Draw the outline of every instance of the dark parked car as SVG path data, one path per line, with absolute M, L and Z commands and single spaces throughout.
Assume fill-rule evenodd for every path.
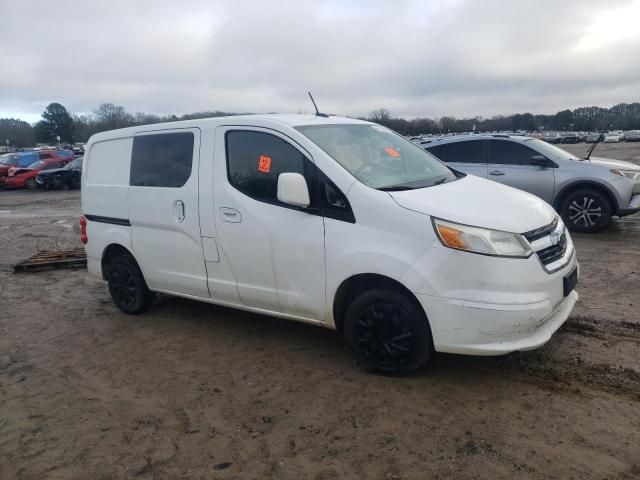
M 546 132 L 542 135 L 541 139 L 549 143 L 554 144 L 562 143 L 562 137 L 559 133 L 553 132 Z
M 640 131 L 631 131 L 626 133 L 625 137 L 625 141 L 628 142 L 640 142 Z
M 573 144 L 578 143 L 579 139 L 579 137 L 577 133 L 573 132 L 566 132 L 562 134 L 561 139 L 561 143 L 566 144 Z
M 39 187 L 46 188 L 63 188 L 76 189 L 80 188 L 82 169 L 82 158 L 77 158 L 62 168 L 41 171 L 36 178 L 36 181 Z

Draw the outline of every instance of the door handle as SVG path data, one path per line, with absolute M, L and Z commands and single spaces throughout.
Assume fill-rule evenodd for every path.
M 220 209 L 222 221 L 233 223 L 239 223 L 242 221 L 242 217 L 239 211 L 233 208 L 225 207 L 221 207 Z
M 175 208 L 174 206 L 175 214 L 175 218 L 177 223 L 181 223 L 184 221 L 185 217 L 185 209 L 184 204 L 181 200 L 177 200 L 175 203 Z
M 491 175 L 496 176 L 500 176 L 505 175 L 505 172 L 498 170 L 493 170 L 488 173 Z

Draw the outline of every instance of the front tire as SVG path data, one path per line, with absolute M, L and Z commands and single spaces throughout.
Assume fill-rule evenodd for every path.
M 25 187 L 30 190 L 36 189 L 37 185 L 36 179 L 31 177 L 25 180 Z
M 608 198 L 603 194 L 597 190 L 581 189 L 567 195 L 561 205 L 560 212 L 564 222 L 571 231 L 583 233 L 597 232 L 603 230 L 610 224 L 612 213 L 612 205 Z
M 359 295 L 345 311 L 344 334 L 346 342 L 353 352 L 359 364 L 370 371 L 387 375 L 406 375 L 418 370 L 428 362 L 432 353 L 432 338 L 427 318 L 419 304 L 413 299 L 400 292 L 385 290 L 372 290 Z
M 149 290 L 142 274 L 135 260 L 129 255 L 120 255 L 111 261 L 108 265 L 107 274 L 108 288 L 114 302 L 119 309 L 128 314 L 140 314 L 147 310 L 152 305 L 154 298 L 154 294 Z

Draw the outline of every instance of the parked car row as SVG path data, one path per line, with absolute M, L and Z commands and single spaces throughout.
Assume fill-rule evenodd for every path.
M 484 132 L 480 134 L 528 135 L 534 138 L 538 138 L 552 144 L 596 143 L 600 137 L 601 132 L 561 132 L 553 131 L 528 133 L 520 130 L 518 131 L 504 131 Z M 640 130 L 626 131 L 617 130 L 605 132 L 603 139 L 607 143 L 615 143 L 623 141 L 630 142 L 640 142 Z M 464 132 L 462 133 L 436 134 L 429 134 L 406 137 L 412 142 L 419 145 L 425 145 L 439 139 L 455 136 L 478 134 L 478 132 Z
M 602 132 L 562 132 L 557 134 L 557 138 L 560 141 L 553 141 L 543 135 L 542 139 L 551 143 L 561 143 L 565 144 L 574 143 L 580 143 L 584 142 L 589 143 L 593 143 L 598 142 Z M 622 141 L 631 142 L 635 142 L 640 141 L 640 131 L 629 131 L 625 132 L 620 130 L 615 131 L 608 131 L 603 134 L 603 141 L 606 143 L 617 143 Z
M 74 158 L 73 152 L 69 150 L 36 150 L 34 151 L 9 153 L 0 156 L 0 187 L 9 188 L 23 188 L 34 189 L 40 186 L 44 188 L 80 188 L 79 172 L 81 172 L 82 158 Z

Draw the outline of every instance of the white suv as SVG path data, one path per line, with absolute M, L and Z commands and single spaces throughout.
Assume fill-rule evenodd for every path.
M 435 351 L 489 356 L 542 346 L 566 320 L 579 296 L 574 291 L 579 271 L 571 237 L 550 205 L 530 194 L 452 170 L 424 150 L 382 126 L 353 119 L 312 115 L 257 115 L 187 121 L 116 130 L 93 135 L 86 147 L 82 185 L 82 240 L 86 245 L 89 271 L 107 280 L 115 304 L 126 313 L 139 314 L 151 305 L 154 291 L 309 323 L 340 330 L 364 368 L 389 374 L 405 374 L 424 365 Z

